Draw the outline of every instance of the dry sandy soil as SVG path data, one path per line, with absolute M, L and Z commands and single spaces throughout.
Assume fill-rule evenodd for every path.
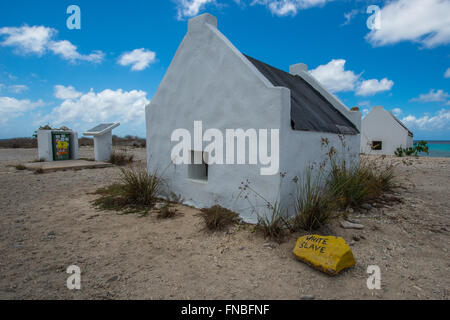
M 182 214 L 173 219 L 159 220 L 152 214 L 144 218 L 134 214 L 120 215 L 113 212 L 97 211 L 90 203 L 96 196 L 89 193 L 112 182 L 119 176 L 119 168 L 93 169 L 37 174 L 27 171 L 19 171 L 8 165 L 32 161 L 38 152 L 34 149 L 0 149 L 0 299 L 299 299 L 304 295 L 312 295 L 318 299 L 449 299 L 450 281 L 449 237 L 450 225 L 450 159 L 434 158 L 407 159 L 389 158 L 379 160 L 397 163 L 396 169 L 407 189 L 399 193 L 405 202 L 354 214 L 366 227 L 362 230 L 341 229 L 337 221 L 332 223 L 326 233 L 343 237 L 351 246 L 357 262 L 356 266 L 334 277 L 323 274 L 294 259 L 292 252 L 298 233 L 281 245 L 270 243 L 260 235 L 234 227 L 227 233 L 207 233 L 196 209 L 180 206 L 176 206 Z M 66 267 L 74 264 L 81 268 L 81 290 L 68 290 L 66 286 Z M 381 269 L 381 290 L 368 290 L 367 285 L 367 265 L 378 265 Z M 145 162 L 145 149 L 132 149 L 137 159 Z M 93 157 L 93 151 L 89 148 L 81 148 L 81 157 Z M 352 241 L 354 235 L 362 239 Z

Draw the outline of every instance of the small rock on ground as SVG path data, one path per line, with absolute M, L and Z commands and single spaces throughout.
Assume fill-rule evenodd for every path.
M 360 230 L 364 228 L 364 225 L 355 223 L 353 223 L 346 221 L 342 221 L 340 224 L 342 228 L 347 229 L 358 229 Z

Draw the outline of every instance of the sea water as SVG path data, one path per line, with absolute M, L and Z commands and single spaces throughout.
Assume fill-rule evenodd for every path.
M 429 152 L 428 156 L 432 157 L 450 157 L 450 141 L 426 141 L 428 142 Z M 426 154 L 419 154 L 422 156 L 427 156 Z

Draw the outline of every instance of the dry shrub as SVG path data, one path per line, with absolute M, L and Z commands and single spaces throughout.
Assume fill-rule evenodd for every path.
M 0 148 L 15 148 L 13 149 L 22 148 L 37 148 L 37 139 L 31 138 L 12 138 L 10 139 L 0 139 Z
M 104 188 L 99 189 L 94 193 L 101 196 L 93 202 L 95 206 L 105 210 L 109 210 L 122 211 L 126 213 L 139 212 L 146 214 L 152 209 L 163 186 L 163 181 L 160 177 L 157 172 L 149 174 L 146 169 L 140 168 L 133 168 L 125 169 L 121 168 L 121 182 L 114 184 Z
M 270 238 L 270 239 L 279 243 L 283 242 L 285 238 L 286 234 L 287 216 L 287 211 L 280 207 L 277 201 L 273 206 L 268 202 L 268 207 L 270 210 L 269 215 L 258 215 L 258 222 L 256 226 L 256 230 L 263 233 L 264 237 Z
M 227 228 L 231 225 L 239 223 L 240 219 L 238 214 L 232 211 L 222 207 L 216 204 L 215 206 L 208 208 L 201 209 L 200 216 L 205 220 L 206 228 L 213 231 L 218 230 L 223 230 Z
M 21 164 L 18 164 L 14 166 L 16 168 L 14 169 L 21 170 L 26 170 L 26 169 L 25 165 Z
M 122 166 L 132 163 L 134 158 L 134 155 L 129 155 L 123 152 L 119 153 L 117 152 L 113 152 L 110 157 L 109 162 L 115 165 Z
M 353 207 L 358 208 L 364 203 L 381 197 L 384 192 L 392 191 L 397 185 L 393 166 L 379 166 L 373 161 L 361 161 L 358 165 L 349 167 L 344 162 L 339 164 L 333 161 L 330 174 L 327 183 L 330 188 L 336 191 L 337 203 L 340 208 Z
M 43 168 L 38 168 L 34 170 L 34 174 L 43 174 L 44 172 Z
M 318 229 L 327 223 L 333 215 L 336 205 L 335 189 L 325 183 L 320 173 L 318 173 L 313 177 L 312 171 L 308 170 L 300 181 L 294 181 L 297 185 L 297 191 L 294 206 L 294 216 L 289 222 L 289 228 L 293 231 L 305 230 L 310 231 Z
M 177 210 L 175 209 L 171 209 L 169 204 L 166 204 L 166 205 L 162 207 L 157 215 L 157 218 L 162 219 L 169 219 L 175 217 Z

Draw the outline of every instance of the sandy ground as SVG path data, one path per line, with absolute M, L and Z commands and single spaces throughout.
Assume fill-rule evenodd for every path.
M 387 158 L 381 161 L 395 161 L 397 173 L 402 176 L 408 189 L 400 193 L 405 203 L 378 208 L 362 213 L 355 212 L 351 216 L 358 217 L 365 226 L 363 230 L 341 229 L 337 221 L 331 224 L 327 233 L 343 237 L 351 246 L 357 262 L 356 266 L 335 277 L 327 276 L 294 259 L 292 251 L 298 233 L 281 245 L 269 243 L 260 235 L 236 228 L 229 231 L 211 234 L 203 231 L 203 224 L 195 209 L 177 206 L 183 214 L 173 219 L 159 221 L 153 213 L 144 218 L 134 214 L 123 215 L 95 210 L 90 203 L 95 197 L 91 192 L 114 181 L 119 175 L 119 168 L 93 169 L 37 174 L 27 171 L 19 171 L 7 165 L 32 161 L 38 152 L 34 149 L 0 149 L 0 299 L 299 299 L 303 295 L 313 295 L 317 299 L 449 299 L 450 281 L 449 237 L 450 225 L 450 159 L 434 158 L 407 159 Z M 81 290 L 70 291 L 66 286 L 66 267 L 74 264 L 81 268 Z M 381 269 L 381 290 L 368 290 L 367 285 L 367 265 L 378 265 Z M 93 158 L 93 150 L 84 146 L 80 152 L 81 157 Z M 145 161 L 145 149 L 132 149 L 137 159 Z M 365 239 L 352 241 L 354 235 Z

